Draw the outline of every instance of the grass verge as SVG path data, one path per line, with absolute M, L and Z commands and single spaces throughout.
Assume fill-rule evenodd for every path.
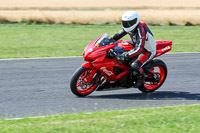
M 78 56 L 82 55 L 83 50 L 88 43 L 104 33 L 111 35 L 117 32 L 121 29 L 121 25 L 47 25 L 43 24 L 39 25 L 14 24 L 13 24 L 0 24 L 0 58 L 21 58 L 44 57 L 55 57 L 74 56 Z M 200 52 L 200 46 L 199 44 L 200 40 L 200 36 L 198 33 L 200 30 L 200 26 L 150 26 L 156 40 L 173 40 L 173 48 L 171 52 Z M 128 35 L 123 39 L 130 39 Z
M 134 110 L 114 111 L 108 111 L 89 113 L 67 114 L 60 115 L 56 116 L 50 116 L 42 118 L 26 118 L 18 120 L 0 120 L 0 133 L 8 133 L 12 132 L 19 133 L 47 133 L 51 132 L 52 133 L 59 133 L 63 132 L 68 133 L 125 133 L 198 133 L 200 130 L 200 118 L 199 114 L 200 110 L 200 105 L 191 105 L 187 106 L 167 107 L 163 108 L 139 109 Z

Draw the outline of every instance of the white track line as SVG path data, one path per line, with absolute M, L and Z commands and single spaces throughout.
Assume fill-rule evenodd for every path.
M 155 107 L 151 107 L 147 108 L 149 107 L 143 108 L 129 109 L 119 110 L 118 111 L 134 110 L 143 109 L 149 109 L 164 108 L 178 107 L 181 106 L 193 106 L 200 105 L 200 104 L 189 104 L 185 105 L 175 105 L 169 106 Z M 4 120 L 20 120 L 26 118 L 32 118 L 30 119 L 34 118 L 32 119 L 37 118 L 43 118 L 51 116 L 54 117 L 52 116 L 56 116 L 61 115 L 59 114 L 54 114 L 56 115 L 51 115 L 41 116 L 29 117 L 15 118 L 1 119 Z M 89 114 L 96 112 L 96 111 L 92 112 L 84 112 L 82 113 Z M 111 111 L 109 112 L 116 111 L 118 110 L 107 110 L 108 111 L 105 110 L 105 112 L 108 112 Z M 65 114 L 77 114 L 79 113 L 66 113 Z M 104 112 L 104 111 L 100 111 L 103 112 Z M 60 114 L 64 114 L 64 113 L 63 113 Z
M 84 56 L 69 56 L 65 57 L 46 57 L 32 58 L 14 58 L 4 59 L 0 59 L 0 61 L 15 60 L 35 60 L 50 59 L 60 59 L 75 58 L 81 58 Z M 182 52 L 180 53 L 165 53 L 168 54 L 200 54 L 200 52 Z
M 31 58 L 14 58 L 4 59 L 0 59 L 0 61 L 3 60 L 1 61 L 6 60 L 34 60 L 47 59 L 60 59 L 73 58 L 80 58 L 84 56 L 68 56 L 66 57 L 45 57 Z

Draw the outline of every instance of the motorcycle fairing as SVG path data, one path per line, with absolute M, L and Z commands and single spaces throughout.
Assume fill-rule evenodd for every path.
M 96 72 L 97 71 L 98 71 L 104 75 L 108 80 L 109 81 L 115 81 L 120 79 L 130 72 L 130 67 L 125 65 L 116 59 L 112 59 L 106 58 L 108 50 L 117 48 L 123 51 L 127 51 L 132 49 L 134 48 L 132 44 L 129 43 L 130 40 L 128 40 L 116 41 L 115 43 L 111 44 L 107 43 L 106 45 L 101 45 L 101 46 L 97 44 L 98 40 L 102 39 L 102 36 L 104 37 L 105 35 L 106 34 L 103 35 L 101 36 L 94 41 L 90 42 L 90 43 L 85 49 L 83 54 L 84 58 L 84 60 L 89 62 L 88 64 L 86 63 L 82 65 L 83 67 L 92 68 L 92 74 L 90 74 L 91 76 L 86 80 L 91 81 L 92 79 L 92 78 Z M 160 40 L 156 41 L 156 48 L 157 48 L 155 57 L 159 56 L 171 50 L 172 45 L 172 41 L 167 41 Z M 123 72 L 117 75 L 115 73 L 113 69 L 115 67 L 119 67 L 117 68 L 123 69 Z
M 171 50 L 172 48 L 172 41 L 158 40 L 156 40 L 156 53 L 155 57 L 159 56 Z
M 110 59 L 105 58 L 103 62 L 93 62 L 92 65 L 93 66 L 100 72 L 110 81 L 115 81 L 120 79 L 130 72 L 130 68 L 129 67 L 116 60 Z M 119 68 L 123 70 L 123 72 L 117 75 L 116 75 L 114 71 L 114 67 Z M 118 64 L 120 63 L 120 65 Z

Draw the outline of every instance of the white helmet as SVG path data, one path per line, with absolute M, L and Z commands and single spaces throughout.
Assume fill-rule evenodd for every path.
M 136 28 L 139 23 L 139 16 L 137 12 L 135 11 L 127 11 L 127 12 L 123 14 L 122 19 L 122 23 L 123 29 L 127 32 L 129 32 Z

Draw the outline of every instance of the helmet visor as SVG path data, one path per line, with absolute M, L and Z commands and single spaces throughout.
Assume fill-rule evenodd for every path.
M 132 26 L 137 23 L 137 18 L 134 19 L 129 21 L 123 21 L 122 19 L 122 24 L 124 28 L 128 28 Z

